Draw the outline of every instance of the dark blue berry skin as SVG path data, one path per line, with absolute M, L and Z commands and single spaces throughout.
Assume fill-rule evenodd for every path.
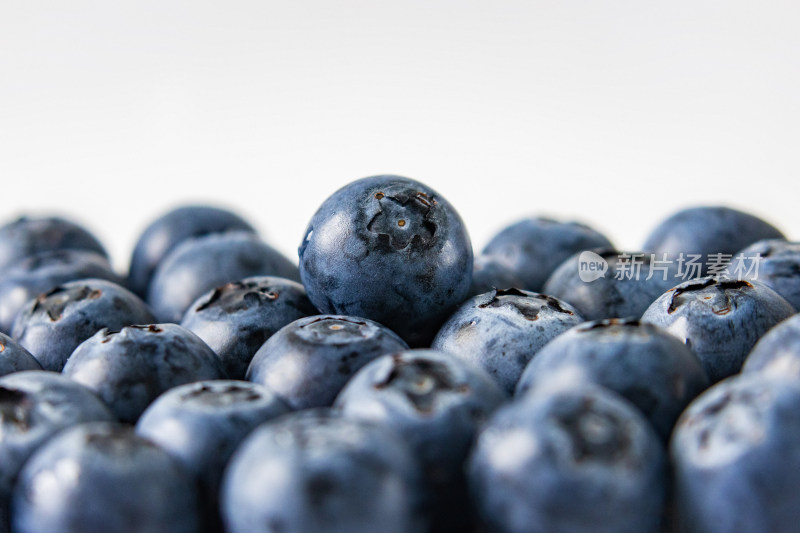
M 154 322 L 154 318 L 148 307 L 133 293 L 114 283 L 98 279 L 84 279 L 63 284 L 27 303 L 16 317 L 12 330 L 12 337 L 33 354 L 45 370 L 61 371 L 73 350 L 82 342 L 103 328 L 118 329 L 131 324 L 146 324 Z
M 681 417 L 675 429 L 670 449 L 673 464 L 677 514 L 682 531 L 688 533 L 732 533 L 753 532 L 788 533 L 797 531 L 800 520 L 800 456 L 797 452 L 800 439 L 800 386 L 796 380 L 769 379 L 759 374 L 744 374 L 720 382 L 696 399 Z
M 318 313 L 309 300 L 301 284 L 287 279 L 267 276 L 259 276 L 229 283 L 208 292 L 196 300 L 185 313 L 181 325 L 196 334 L 208 344 L 222 359 L 227 375 L 233 379 L 243 379 L 249 364 L 257 350 L 278 330 L 289 323 L 303 317 Z
M 74 222 L 58 217 L 22 217 L 1 227 L 0 228 L 0 272 L 4 271 L 9 266 L 25 258 L 39 253 L 63 250 L 80 250 L 94 252 L 108 260 L 108 255 L 101 243 L 87 230 Z
M 664 452 L 659 439 L 639 412 L 615 394 L 604 389 L 589 386 L 581 389 L 565 389 L 530 395 L 497 411 L 479 436 L 468 463 L 468 482 L 473 499 L 487 531 L 494 533 L 655 533 L 658 529 L 666 485 Z
M 708 387 L 709 382 L 701 363 L 690 349 L 673 335 L 653 325 L 631 320 L 612 319 L 584 323 L 557 337 L 539 351 L 526 368 L 517 386 L 516 393 L 518 397 L 560 381 L 578 387 L 590 384 L 601 386 L 621 395 L 639 409 L 650 422 L 663 441 L 667 441 L 677 418 L 690 401 Z
M 638 252 L 621 252 L 607 249 L 596 251 L 608 264 L 608 269 L 603 277 L 590 282 L 582 281 L 579 274 L 580 253 L 571 257 L 558 267 L 544 285 L 544 293 L 562 299 L 576 308 L 586 320 L 599 320 L 613 318 L 631 318 L 638 319 L 651 303 L 667 290 L 681 282 L 676 276 L 674 268 L 667 272 L 653 271 L 651 279 L 646 278 L 651 275 L 652 259 L 651 255 Z M 638 275 L 632 270 L 629 262 L 634 255 L 641 265 Z M 625 268 L 630 277 L 622 277 L 621 268 Z M 625 266 L 619 266 L 621 261 Z
M 93 421 L 113 421 L 114 417 L 106 405 L 88 389 L 56 373 L 39 371 L 17 372 L 0 378 L 0 532 L 8 531 L 8 507 L 10 503 L 11 493 L 20 469 L 34 451 L 62 430 L 77 424 Z
M 238 231 L 218 234 L 213 234 L 186 240 L 178 245 L 160 262 L 153 275 L 148 291 L 147 301 L 152 307 L 159 321 L 179 323 L 188 307 L 203 294 L 227 283 L 254 276 L 277 276 L 299 281 L 297 267 L 281 254 L 252 233 Z
M 295 409 L 330 406 L 346 383 L 358 370 L 371 361 L 383 355 L 408 349 L 407 344 L 391 330 L 371 320 L 339 315 L 319 315 L 299 319 L 285 326 L 266 341 L 255 354 L 246 374 L 247 380 L 265 385 L 276 393 Z
M 106 329 L 101 330 L 78 346 L 69 358 L 63 370 L 64 375 L 92 389 L 108 404 L 120 421 L 134 423 L 149 404 L 165 391 L 183 384 L 205 380 L 222 379 L 226 377 L 218 356 L 196 335 L 176 324 L 153 324 L 125 327 L 117 332 L 111 332 Z
M 796 309 L 800 308 L 800 242 L 789 242 L 780 239 L 761 240 L 736 253 L 728 268 L 727 275 L 732 279 L 744 279 L 760 281 L 785 298 Z M 758 263 L 757 270 L 749 270 L 756 260 Z
M 469 294 L 470 297 L 485 293 L 495 289 L 519 288 L 523 287 L 523 282 L 510 267 L 496 258 L 490 256 L 482 255 L 475 257 L 474 262 L 472 282 Z
M 14 531 L 21 533 L 80 533 L 106 531 L 118 533 L 195 533 L 199 527 L 198 490 L 195 479 L 172 457 L 153 443 L 135 434 L 132 428 L 121 424 L 97 422 L 79 425 L 60 434 L 37 451 L 23 469 L 13 495 L 12 518 Z
M 42 370 L 41 366 L 33 355 L 20 345 L 12 338 L 0 332 L 0 376 L 4 376 L 16 372 L 32 370 Z
M 424 184 L 400 176 L 383 175 L 357 180 L 340 189 L 325 201 L 310 221 L 299 249 L 301 279 L 313 304 L 324 313 L 366 317 L 385 325 L 397 333 L 412 346 L 427 346 L 438 328 L 450 312 L 467 297 L 470 288 L 473 264 L 472 248 L 465 226 L 455 209 L 438 193 Z
M 642 248 L 646 251 L 661 254 L 666 252 L 673 261 L 681 254 L 701 254 L 701 275 L 707 275 L 707 262 L 713 254 L 733 254 L 760 240 L 767 239 L 781 239 L 785 236 L 776 228 L 763 220 L 750 214 L 729 207 L 713 206 L 704 206 L 685 209 L 673 214 L 658 225 L 647 238 Z
M 267 388 L 248 382 L 232 380 L 217 380 L 193 383 L 173 388 L 162 395 L 143 413 L 136 426 L 137 433 L 157 444 L 181 462 L 185 468 L 201 480 L 206 521 L 204 531 L 223 531 L 218 508 L 218 497 L 223 472 L 234 451 L 249 433 L 262 423 L 289 412 L 289 407 Z
M 128 277 L 129 288 L 142 298 L 146 297 L 151 279 L 158 264 L 179 244 L 186 240 L 210 234 L 231 231 L 243 231 L 255 233 L 254 228 L 246 221 L 239 216 L 227 210 L 210 206 L 190 205 L 176 208 L 163 215 L 154 221 L 144 230 L 136 244 L 131 258 Z
M 771 329 L 758 340 L 748 355 L 742 369 L 742 373 L 760 372 L 777 377 L 788 377 L 800 379 L 800 314 L 794 314 Z
M 486 370 L 508 393 L 512 393 L 525 367 L 538 350 L 558 335 L 583 322 L 583 318 L 571 305 L 546 295 L 515 289 L 493 291 L 476 296 L 465 302 L 445 323 L 437 334 L 432 344 L 433 349 L 446 352 Z
M 664 328 L 684 342 L 695 354 L 703 365 L 712 384 L 740 371 L 745 358 L 758 340 L 772 327 L 795 313 L 794 308 L 784 299 L 765 285 L 755 281 L 716 280 L 710 276 L 685 282 L 670 290 L 657 299 L 642 316 L 642 321 Z
M 44 252 L 24 259 L 14 264 L 0 275 L 0 331 L 10 332 L 17 313 L 32 299 L 64 283 L 81 279 L 92 278 L 103 279 L 120 284 L 124 281 L 113 272 L 107 259 L 97 253 L 79 250 L 59 250 L 51 252 Z
M 359 371 L 341 392 L 335 404 L 346 417 L 375 422 L 397 431 L 411 447 L 423 466 L 426 484 L 426 514 L 432 517 L 434 531 L 460 531 L 466 529 L 472 520 L 467 503 L 463 466 L 476 433 L 492 412 L 508 398 L 505 392 L 481 369 L 447 354 L 430 350 L 411 350 L 381 357 L 370 363 Z
M 423 533 L 418 512 L 419 472 L 411 452 L 392 432 L 369 423 L 341 418 L 326 410 L 310 410 L 287 415 L 257 428 L 236 452 L 226 473 L 221 494 L 221 505 L 227 533 Z
M 523 219 L 501 230 L 484 248 L 483 254 L 495 258 L 509 266 L 512 271 L 522 281 L 522 285 L 513 286 L 541 293 L 545 282 L 555 269 L 571 256 L 582 251 L 600 248 L 613 248 L 611 242 L 602 234 L 585 225 L 575 222 L 562 222 L 542 217 Z

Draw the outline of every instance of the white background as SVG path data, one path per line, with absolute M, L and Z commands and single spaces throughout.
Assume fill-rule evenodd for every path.
M 119 270 L 125 268 L 137 236 L 152 219 L 178 203 L 205 201 L 233 208 L 252 221 L 272 244 L 294 259 L 306 223 L 323 199 L 350 180 L 378 173 L 398 173 L 426 182 L 448 198 L 466 221 L 477 250 L 502 226 L 523 216 L 540 213 L 583 220 L 603 231 L 622 248 L 636 249 L 653 226 L 677 208 L 700 203 L 729 204 L 766 217 L 795 239 L 800 235 L 800 1 L 647 1 L 334 1 L 67 1 L 0 0 L 0 209 L 3 221 L 23 212 L 62 212 L 86 224 L 106 243 Z

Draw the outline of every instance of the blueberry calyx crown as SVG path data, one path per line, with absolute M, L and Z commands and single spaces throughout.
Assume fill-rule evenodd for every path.
M 402 250 L 409 247 L 416 248 L 427 247 L 432 244 L 438 227 L 433 220 L 434 209 L 437 204 L 435 199 L 422 192 L 411 194 L 398 193 L 390 195 L 380 191 L 373 195 L 375 201 L 379 202 L 380 209 L 372 218 L 367 225 L 367 229 L 371 232 L 377 234 L 378 243 L 384 247 L 396 250 Z

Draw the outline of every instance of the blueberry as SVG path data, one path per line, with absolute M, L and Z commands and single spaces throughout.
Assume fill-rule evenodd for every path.
M 413 533 L 421 531 L 417 514 L 418 468 L 410 452 L 392 432 L 365 422 L 344 419 L 326 411 L 312 410 L 291 414 L 261 426 L 249 436 L 235 454 L 225 474 L 221 496 L 223 516 L 228 533 Z
M 521 288 L 532 291 L 542 291 L 545 281 L 559 265 L 571 256 L 584 250 L 599 248 L 611 248 L 612 244 L 604 235 L 583 224 L 575 222 L 564 222 L 542 217 L 523 219 L 503 229 L 484 247 L 483 254 L 492 257 L 509 266 L 511 270 L 522 282 Z
M 38 450 L 24 467 L 14 493 L 12 505 L 13 530 L 20 533 L 83 533 L 96 531 L 166 533 L 196 532 L 199 526 L 198 493 L 195 481 L 171 456 L 154 444 L 136 435 L 132 428 L 119 424 L 98 422 L 76 426 L 62 433 Z
M 755 242 L 764 239 L 783 239 L 783 235 L 779 230 L 763 220 L 750 214 L 729 207 L 711 206 L 701 206 L 682 210 L 672 215 L 659 224 L 646 239 L 643 249 L 649 252 L 660 254 L 666 253 L 673 262 L 682 254 L 700 254 L 700 276 L 708 275 L 708 262 L 717 254 L 733 254 Z
M 94 252 L 107 259 L 108 255 L 101 243 L 86 229 L 72 221 L 59 217 L 20 217 L 19 219 L 0 227 L 0 271 L 24 258 L 43 252 L 48 252 L 60 250 L 80 250 Z
M 330 406 L 351 376 L 367 363 L 382 355 L 407 349 L 405 342 L 389 329 L 371 320 L 338 315 L 320 315 L 299 319 L 283 327 L 261 346 L 253 358 L 246 375 L 248 380 L 266 385 L 282 397 L 295 409 Z
M 234 213 L 217 207 L 197 205 L 188 205 L 173 209 L 152 222 L 143 232 L 136 243 L 130 262 L 128 279 L 130 288 L 141 297 L 146 297 L 151 279 L 158 264 L 179 244 L 186 240 L 214 233 L 221 233 L 229 231 L 245 231 L 255 233 L 253 227 L 246 221 Z
M 10 332 L 15 317 L 28 301 L 64 283 L 81 279 L 94 278 L 103 279 L 121 284 L 122 280 L 113 272 L 106 258 L 96 253 L 79 250 L 60 250 L 51 252 L 43 252 L 23 259 L 9 267 L 0 277 L 0 330 Z
M 789 242 L 779 239 L 769 239 L 756 242 L 734 255 L 726 273 L 731 279 L 740 279 L 757 280 L 763 283 L 785 298 L 796 309 L 800 308 L 800 242 Z
M 4 376 L 16 372 L 30 370 L 42 370 L 42 367 L 33 355 L 20 345 L 12 338 L 0 332 L 0 376 Z
M 551 296 L 515 289 L 493 291 L 476 296 L 467 301 L 450 317 L 437 334 L 431 348 L 443 351 L 483 368 L 508 392 L 512 393 L 525 367 L 538 350 L 553 338 L 582 322 L 583 318 L 572 306 Z
M 692 403 L 676 425 L 671 447 L 678 518 L 683 531 L 695 533 L 772 532 L 796 532 L 800 521 L 800 456 L 797 452 L 800 439 L 800 386 L 796 381 L 765 379 L 761 374 L 749 374 L 730 378 L 714 386 Z
M 167 391 L 148 407 L 139 420 L 136 429 L 138 434 L 151 440 L 175 457 L 200 480 L 205 499 L 203 507 L 205 511 L 207 531 L 222 531 L 217 502 L 223 472 L 234 451 L 245 437 L 260 424 L 290 411 L 288 406 L 269 390 L 257 384 L 232 380 L 218 380 L 198 382 L 180 386 Z
M 472 246 L 463 222 L 453 207 L 438 193 L 422 183 L 398 176 L 385 175 L 361 179 L 346 185 L 326 200 L 311 219 L 299 250 L 301 279 L 313 304 L 324 313 L 366 317 L 386 325 L 414 347 L 427 345 L 446 316 L 468 295 L 473 267 Z
M 160 321 L 179 323 L 186 309 L 198 298 L 208 291 L 227 283 L 253 276 L 271 275 L 299 281 L 297 269 L 289 260 L 252 233 L 237 231 L 218 234 L 213 234 L 186 240 L 175 247 L 160 263 L 152 276 L 147 299 Z
M 208 292 L 196 300 L 185 313 L 181 325 L 198 335 L 219 355 L 223 362 L 228 376 L 235 379 L 243 379 L 253 356 L 266 340 L 282 327 L 297 319 L 318 313 L 307 298 L 304 288 L 297 282 L 277 277 L 259 276 L 229 283 Z
M 472 282 L 469 293 L 470 297 L 488 292 L 495 289 L 518 288 L 523 287 L 523 282 L 509 266 L 493 256 L 480 255 L 475 257 L 474 262 Z
M 69 358 L 63 370 L 64 375 L 92 389 L 106 402 L 121 421 L 133 423 L 156 397 L 173 387 L 198 381 L 226 378 L 220 359 L 199 337 L 182 327 L 174 324 L 152 324 L 126 327 L 117 332 L 111 332 L 106 329 L 101 330 L 78 346 Z
M 551 532 L 588 533 L 645 533 L 658 531 L 665 488 L 665 455 L 657 436 L 636 409 L 613 393 L 598 387 L 589 387 L 582 389 L 560 389 L 541 394 L 532 394 L 497 411 L 479 436 L 468 463 L 468 480 L 474 503 L 488 531 L 495 533 L 547 533 Z
M 582 264 L 582 254 L 574 255 L 559 266 L 545 283 L 543 292 L 563 300 L 574 306 L 586 320 L 598 320 L 612 318 L 633 318 L 638 319 L 651 303 L 667 290 L 680 282 L 673 267 L 668 264 L 665 266 L 654 263 L 652 255 L 639 252 L 623 252 L 608 249 L 596 250 L 597 256 L 608 264 L 608 270 L 599 278 L 586 280 L 582 279 L 583 272 L 579 269 Z
M 411 350 L 378 358 L 361 369 L 344 388 L 335 404 L 346 417 L 375 422 L 397 431 L 410 446 L 423 465 L 426 483 L 426 513 L 432 517 L 434 531 L 459 531 L 468 526 L 471 519 L 468 509 L 464 478 L 463 465 L 476 433 L 492 412 L 507 399 L 505 392 L 481 369 L 447 354 L 430 350 Z
M 755 372 L 761 372 L 778 377 L 795 377 L 800 379 L 800 314 L 794 314 L 771 329 L 758 340 L 746 358 L 742 371 L 746 373 Z
M 527 366 L 517 386 L 516 393 L 517 397 L 559 381 L 578 387 L 588 383 L 606 388 L 621 395 L 641 411 L 664 441 L 668 440 L 675 421 L 691 400 L 708 387 L 709 382 L 701 363 L 690 349 L 673 335 L 653 325 L 631 320 L 612 319 L 584 323 L 560 335 L 541 349 Z
M 56 373 L 39 371 L 22 371 L 0 378 L 0 531 L 8 531 L 7 516 L 12 490 L 19 472 L 25 462 L 34 451 L 62 430 L 80 423 L 94 421 L 113 421 L 114 417 L 106 405 L 88 389 Z
M 764 333 L 779 322 L 796 312 L 791 305 L 771 289 L 756 281 L 715 280 L 712 276 L 685 282 L 663 294 L 644 313 L 641 320 L 664 328 L 677 337 L 693 350 L 703 365 L 711 382 L 716 382 L 739 371 L 749 351 Z
M 27 303 L 16 317 L 12 330 L 12 336 L 35 356 L 45 370 L 61 371 L 68 357 L 77 346 L 103 328 L 118 329 L 131 324 L 146 324 L 154 321 L 153 315 L 144 303 L 132 293 L 116 284 L 101 279 L 84 279 L 63 284 Z

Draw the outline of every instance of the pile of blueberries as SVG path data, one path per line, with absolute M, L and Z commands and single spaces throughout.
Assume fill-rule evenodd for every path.
M 533 217 L 506 227 L 476 257 L 463 221 L 443 196 L 422 183 L 386 174 L 354 181 L 331 195 L 312 216 L 299 245 L 299 266 L 266 244 L 248 222 L 230 211 L 208 206 L 182 206 L 148 225 L 133 251 L 128 276 L 117 275 L 102 244 L 82 226 L 62 218 L 21 218 L 0 228 L 0 532 L 461 533 L 795 532 L 800 526 L 800 314 L 800 246 L 758 217 L 726 207 L 691 207 L 661 222 L 639 251 L 617 251 L 605 236 L 582 224 Z

